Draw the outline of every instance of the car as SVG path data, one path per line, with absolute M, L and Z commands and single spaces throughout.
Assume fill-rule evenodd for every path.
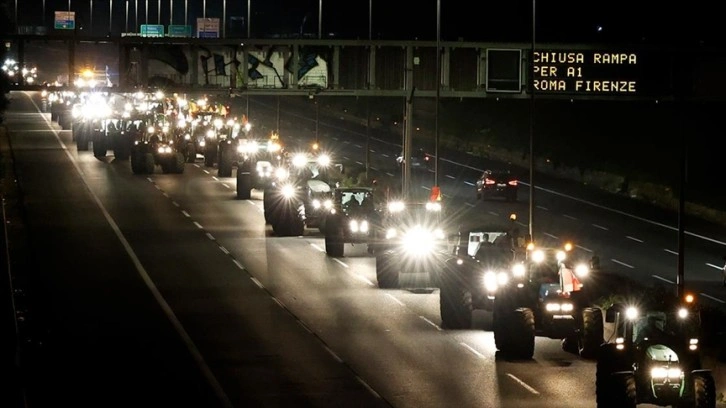
M 411 169 L 418 170 L 431 170 L 434 164 L 433 156 L 427 153 L 422 149 L 418 149 L 412 153 L 410 163 Z M 403 152 L 396 156 L 396 162 L 399 168 L 402 168 L 405 163 L 404 156 Z
M 482 199 L 486 199 L 492 197 L 499 197 L 503 198 L 507 201 L 512 202 L 517 201 L 518 187 L 518 178 L 508 170 L 485 170 L 476 182 L 476 196 L 477 200 Z

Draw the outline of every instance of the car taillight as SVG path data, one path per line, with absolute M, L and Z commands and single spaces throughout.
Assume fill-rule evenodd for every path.
M 492 185 L 496 183 L 496 181 L 492 179 L 486 178 L 488 179 L 485 179 L 484 183 L 487 185 Z
M 518 182 L 517 180 L 512 180 L 507 183 L 512 186 L 517 186 Z

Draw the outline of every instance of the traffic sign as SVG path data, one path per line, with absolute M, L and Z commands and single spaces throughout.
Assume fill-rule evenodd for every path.
M 165 29 L 164 25 L 153 25 L 145 24 L 141 26 L 140 32 L 142 37 L 164 37 Z
M 219 18 L 197 18 L 197 38 L 219 38 L 219 32 L 220 22 Z
M 169 25 L 167 28 L 167 37 L 192 37 L 192 26 L 188 25 Z
M 57 29 L 68 29 L 72 30 L 75 29 L 75 11 L 55 11 L 54 28 Z

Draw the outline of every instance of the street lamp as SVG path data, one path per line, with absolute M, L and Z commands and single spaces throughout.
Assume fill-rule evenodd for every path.
M 90 0 L 89 9 L 90 18 L 89 35 L 93 35 L 93 0 Z
M 532 32 L 530 62 L 530 68 L 529 72 L 530 78 L 530 118 L 529 141 L 529 192 L 530 196 L 529 201 L 529 218 L 528 231 L 530 240 L 533 240 L 534 206 L 534 166 L 535 162 L 534 155 L 534 132 L 535 110 L 534 79 L 534 64 L 536 21 L 536 0 L 532 0 Z
M 149 8 L 148 1 L 150 0 L 145 0 L 145 18 L 144 23 L 147 24 L 148 24 L 148 12 Z
M 125 3 L 125 33 L 128 33 L 129 31 L 129 20 L 128 16 L 129 8 L 129 0 L 126 0 Z
M 318 23 L 318 38 L 321 39 L 322 37 L 322 0 L 319 0 L 319 4 Z
M 203 0 L 203 18 L 206 18 L 206 0 Z
M 169 0 L 170 9 L 169 24 L 169 25 L 173 25 L 173 0 Z
M 251 38 L 251 0 L 248 0 L 247 3 L 247 39 Z
M 161 0 L 158 0 L 157 15 L 157 24 L 160 25 L 161 23 Z
M 110 3 L 109 8 L 109 35 L 112 31 L 112 24 L 113 18 L 112 20 L 113 10 L 113 0 L 109 0 Z

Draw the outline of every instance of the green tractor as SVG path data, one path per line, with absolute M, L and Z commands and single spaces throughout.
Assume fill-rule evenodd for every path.
M 700 314 L 692 295 L 687 295 L 680 299 L 644 299 L 631 305 L 617 304 L 607 309 L 605 323 L 613 327 L 613 340 L 600 346 L 597 358 L 596 379 L 596 399 L 598 408 L 634 408 L 639 402 L 663 406 L 698 408 L 714 408 L 716 404 L 715 382 L 710 370 L 703 368 L 701 362 L 700 325 Z

